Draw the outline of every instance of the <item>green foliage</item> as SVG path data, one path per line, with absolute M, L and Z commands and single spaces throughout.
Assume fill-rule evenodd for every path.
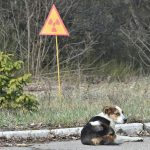
M 113 60 L 103 68 L 103 73 L 107 78 L 108 76 L 112 78 L 110 79 L 124 80 L 131 76 L 137 75 L 136 74 L 136 73 L 133 68 L 132 66 L 127 65 L 123 63 L 118 63 L 114 60 Z
M 96 77 L 98 74 L 100 78 L 101 77 L 103 79 L 109 79 L 109 81 L 117 80 L 120 81 L 125 81 L 129 79 L 129 77 L 132 77 L 137 75 L 137 72 L 132 65 L 123 63 L 124 62 L 117 62 L 114 58 L 114 60 L 107 62 L 109 63 L 104 62 L 100 62 L 100 64 L 98 64 L 102 67 L 98 70 L 97 68 L 97 71 L 93 71 L 93 74 L 96 74 Z
M 18 77 L 16 74 L 21 68 L 23 64 L 23 62 L 21 61 L 14 61 L 12 58 L 13 55 L 9 54 L 6 54 L 2 52 L 0 52 L 0 108 L 3 109 L 11 109 L 13 110 L 20 109 L 24 111 L 26 110 L 28 111 L 32 111 L 37 110 L 38 103 L 33 95 L 29 94 L 24 94 L 23 91 L 23 87 L 29 80 L 31 76 L 31 74 L 25 74 L 21 76 Z

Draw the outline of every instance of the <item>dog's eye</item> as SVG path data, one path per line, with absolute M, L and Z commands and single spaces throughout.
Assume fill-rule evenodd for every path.
M 120 113 L 115 113 L 115 115 L 120 116 Z

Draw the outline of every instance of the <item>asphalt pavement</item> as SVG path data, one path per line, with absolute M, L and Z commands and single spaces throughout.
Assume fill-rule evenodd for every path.
M 144 140 L 144 142 L 129 142 L 119 145 L 109 145 L 101 146 L 103 145 L 97 146 L 92 146 L 82 145 L 80 141 L 81 140 L 71 141 L 54 142 L 53 142 L 42 144 L 34 144 L 28 147 L 0 147 L 0 150 L 150 150 L 150 137 L 145 137 Z

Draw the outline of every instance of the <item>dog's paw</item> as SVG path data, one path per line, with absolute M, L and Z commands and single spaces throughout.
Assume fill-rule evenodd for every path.
M 144 139 L 140 137 L 136 137 L 135 141 L 139 142 L 143 142 L 144 140 Z

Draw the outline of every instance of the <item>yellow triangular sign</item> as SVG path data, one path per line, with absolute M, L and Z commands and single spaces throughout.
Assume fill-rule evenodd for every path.
M 53 5 L 45 22 L 43 27 L 42 28 L 40 32 L 40 35 L 54 35 L 65 36 L 69 36 L 69 33 L 66 28 L 59 14 L 57 9 L 54 4 Z

